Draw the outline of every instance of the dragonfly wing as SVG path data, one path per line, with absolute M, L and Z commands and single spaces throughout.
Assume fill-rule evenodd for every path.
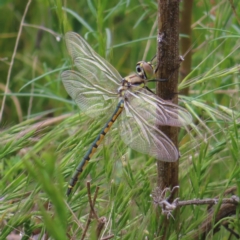
M 157 125 L 180 126 L 184 126 L 190 123 L 192 118 L 190 114 L 184 109 L 167 101 L 166 102 L 147 90 L 143 88 L 132 92 L 127 90 L 125 97 L 126 100 L 124 105 L 125 109 L 120 125 L 122 138 L 125 143 L 135 150 L 152 156 L 161 161 L 172 162 L 176 161 L 179 157 L 179 153 L 177 149 L 169 138 L 156 127 Z
M 71 56 L 73 60 L 75 65 L 79 72 L 84 74 L 85 69 L 89 69 L 95 76 L 91 80 L 93 85 L 97 85 L 102 89 L 107 88 L 109 91 L 116 92 L 118 87 L 121 82 L 122 77 L 114 67 L 102 57 L 98 55 L 82 37 L 76 33 L 72 32 L 68 32 L 65 36 L 65 40 L 67 45 L 68 51 Z
M 64 71 L 61 76 L 64 85 L 68 93 L 77 104 L 81 110 L 82 110 L 91 117 L 95 117 L 100 115 L 105 112 L 110 111 L 114 109 L 114 104 L 118 100 L 118 96 L 117 89 L 119 88 L 121 81 L 121 76 L 114 67 L 96 53 L 81 36 L 72 32 L 68 32 L 65 36 L 67 47 L 77 69 L 73 70 Z
M 133 112 L 131 117 L 127 115 L 125 110 L 122 114 L 120 124 L 120 133 L 123 140 L 126 145 L 135 150 L 142 153 L 147 154 L 154 157 L 159 160 L 168 162 L 172 162 L 176 161 L 179 157 L 179 153 L 177 149 L 169 138 L 158 129 L 155 125 L 151 125 L 139 116 Z M 131 110 L 131 105 L 128 105 L 129 102 L 126 102 L 125 107 L 130 108 Z
M 105 94 L 107 95 L 104 90 L 100 89 L 96 86 L 92 85 L 91 78 L 95 77 L 86 69 L 85 71 L 85 75 L 82 75 L 82 73 L 70 70 L 63 72 L 61 76 L 64 85 L 66 90 L 71 97 L 76 103 L 81 110 L 91 117 L 100 116 L 103 112 L 108 111 L 112 111 L 115 107 L 117 99 L 114 101 L 110 98 L 106 99 Z M 116 98 L 116 93 L 114 97 Z
M 126 97 L 129 99 L 129 103 L 134 109 L 137 114 L 142 116 L 145 120 L 151 124 L 166 126 L 184 127 L 192 122 L 192 116 L 188 111 L 181 107 L 168 101 L 163 100 L 156 95 L 144 88 L 142 88 L 134 93 L 129 91 L 126 93 L 132 97 Z

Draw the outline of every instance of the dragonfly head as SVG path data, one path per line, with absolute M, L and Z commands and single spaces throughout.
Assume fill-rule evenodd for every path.
M 142 78 L 146 80 L 154 79 L 155 77 L 155 73 L 153 64 L 151 62 L 139 61 L 136 66 L 136 71 L 138 75 Z

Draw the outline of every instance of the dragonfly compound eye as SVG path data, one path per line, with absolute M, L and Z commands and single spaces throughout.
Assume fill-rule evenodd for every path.
M 142 72 L 142 67 L 139 65 L 137 65 L 136 68 L 136 72 L 139 74 L 143 73 Z
M 141 66 L 143 70 L 141 71 L 143 71 L 146 78 L 149 79 L 153 79 L 154 77 L 154 72 L 153 65 L 151 63 L 147 62 L 142 62 L 142 65 Z

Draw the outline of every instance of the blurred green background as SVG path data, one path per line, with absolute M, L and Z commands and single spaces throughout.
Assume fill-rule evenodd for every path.
M 156 185 L 155 160 L 126 148 L 120 139 L 117 128 L 113 128 L 108 138 L 80 178 L 73 196 L 67 200 L 65 193 L 68 182 L 76 166 L 103 125 L 100 119 L 90 119 L 76 107 L 67 94 L 59 77 L 63 70 L 71 68 L 71 62 L 67 53 L 63 37 L 65 32 L 70 30 L 81 34 L 95 51 L 105 58 L 124 76 L 134 71 L 136 63 L 140 60 L 149 60 L 156 54 L 157 16 L 157 2 L 150 0 L 106 1 L 59 1 L 31 1 L 25 18 L 21 24 L 28 1 L 0 1 L 0 21 L 1 25 L 0 38 L 0 75 L 1 107 L 4 103 L 1 125 L 0 163 L 1 185 L 0 191 L 1 201 L 1 239 L 5 239 L 13 230 L 25 232 L 26 239 L 31 235 L 38 234 L 56 239 L 80 239 L 86 224 L 89 207 L 86 186 L 86 178 L 91 181 L 93 191 L 100 185 L 96 206 L 99 216 L 106 216 L 108 220 L 103 235 L 114 234 L 116 239 L 154 239 L 160 232 L 161 218 L 156 217 L 156 211 L 149 196 Z M 200 0 L 194 2 L 192 13 L 192 71 L 179 86 L 179 90 L 190 87 L 189 96 L 180 96 L 182 105 L 193 115 L 194 121 L 188 132 L 182 130 L 179 137 L 181 154 L 180 165 L 180 199 L 215 197 L 230 187 L 236 187 L 235 195 L 239 193 L 239 62 L 240 58 L 239 49 L 239 20 L 234 13 L 228 1 L 208 1 Z M 192 239 L 188 236 L 203 222 L 206 215 L 206 207 L 182 207 L 180 213 L 181 227 L 180 231 L 181 239 Z M 210 230 L 209 239 L 226 239 L 230 235 L 228 231 L 222 230 L 215 235 Z M 231 217 L 231 225 L 239 235 L 239 218 Z M 88 239 L 96 239 L 94 235 L 96 227 L 93 223 L 87 233 Z M 236 12 L 240 12 L 238 1 L 233 1 Z M 178 239 L 174 231 L 169 234 L 169 239 Z M 10 64 L 13 56 L 14 61 L 10 72 Z M 19 40 L 15 49 L 17 36 Z M 6 102 L 2 102 L 5 94 Z M 175 221 L 171 219 L 173 227 Z

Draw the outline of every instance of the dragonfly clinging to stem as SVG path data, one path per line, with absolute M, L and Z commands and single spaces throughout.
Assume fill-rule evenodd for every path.
M 113 113 L 103 128 L 78 166 L 68 186 L 67 195 L 70 194 L 80 175 L 95 152 L 106 134 L 109 130 L 117 118 L 119 119 L 119 132 L 124 143 L 136 151 L 152 156 L 161 161 L 172 162 L 177 161 L 179 157 L 179 151 L 168 137 L 159 130 L 157 126 L 162 125 L 181 127 L 189 124 L 192 120 L 191 115 L 183 108 L 168 101 L 163 100 L 156 95 L 147 87 L 147 83 L 154 80 L 155 76 L 153 63 L 141 61 L 136 64 L 136 73 L 123 78 L 113 66 L 97 54 L 81 36 L 73 32 L 68 32 L 65 36 L 68 51 L 73 60 L 76 70 L 68 70 L 63 72 L 61 76 L 66 90 L 81 110 L 91 117 L 98 117 L 104 113 L 106 114 Z

